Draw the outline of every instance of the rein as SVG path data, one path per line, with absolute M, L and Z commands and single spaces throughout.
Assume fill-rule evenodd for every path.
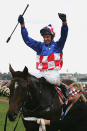
M 16 130 L 19 120 L 21 116 L 21 112 L 18 118 L 17 122 L 13 130 L 14 131 Z M 4 127 L 4 131 L 6 131 L 7 121 L 7 117 L 8 117 L 6 113 L 6 115 Z
M 6 113 L 5 122 L 4 127 L 4 131 L 6 131 L 7 121 L 7 115 Z

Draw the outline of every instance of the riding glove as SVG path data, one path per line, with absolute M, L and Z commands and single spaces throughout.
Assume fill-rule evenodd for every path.
M 24 19 L 22 15 L 21 14 L 18 18 L 18 22 L 21 24 L 24 24 Z
M 59 18 L 63 21 L 61 22 L 66 22 L 66 14 L 58 13 Z

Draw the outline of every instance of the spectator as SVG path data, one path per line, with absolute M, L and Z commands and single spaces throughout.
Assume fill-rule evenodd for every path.
M 67 92 L 69 95 L 69 102 L 66 107 L 67 108 L 63 110 L 65 110 L 61 118 L 62 119 L 57 121 L 55 120 L 44 120 L 46 126 L 47 125 L 51 125 L 49 126 L 56 128 L 61 130 L 59 131 L 86 131 L 87 129 L 87 101 L 84 95 L 83 94 L 83 89 L 81 84 L 77 83 L 73 83 L 72 85 L 71 83 L 69 90 Z M 40 123 L 40 119 L 39 122 L 37 123 Z

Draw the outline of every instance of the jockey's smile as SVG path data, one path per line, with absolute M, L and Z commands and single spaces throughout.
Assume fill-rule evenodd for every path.
M 43 35 L 44 41 L 46 45 L 49 45 L 50 44 L 52 40 L 51 35 Z

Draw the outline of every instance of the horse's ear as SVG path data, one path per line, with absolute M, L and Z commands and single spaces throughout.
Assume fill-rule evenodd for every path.
M 28 69 L 25 65 L 23 72 L 26 76 L 28 73 Z
M 13 76 L 15 71 L 14 70 L 10 64 L 9 65 L 9 70 L 13 78 Z
M 14 71 L 15 72 L 11 65 L 9 65 L 9 70 L 13 76 Z

